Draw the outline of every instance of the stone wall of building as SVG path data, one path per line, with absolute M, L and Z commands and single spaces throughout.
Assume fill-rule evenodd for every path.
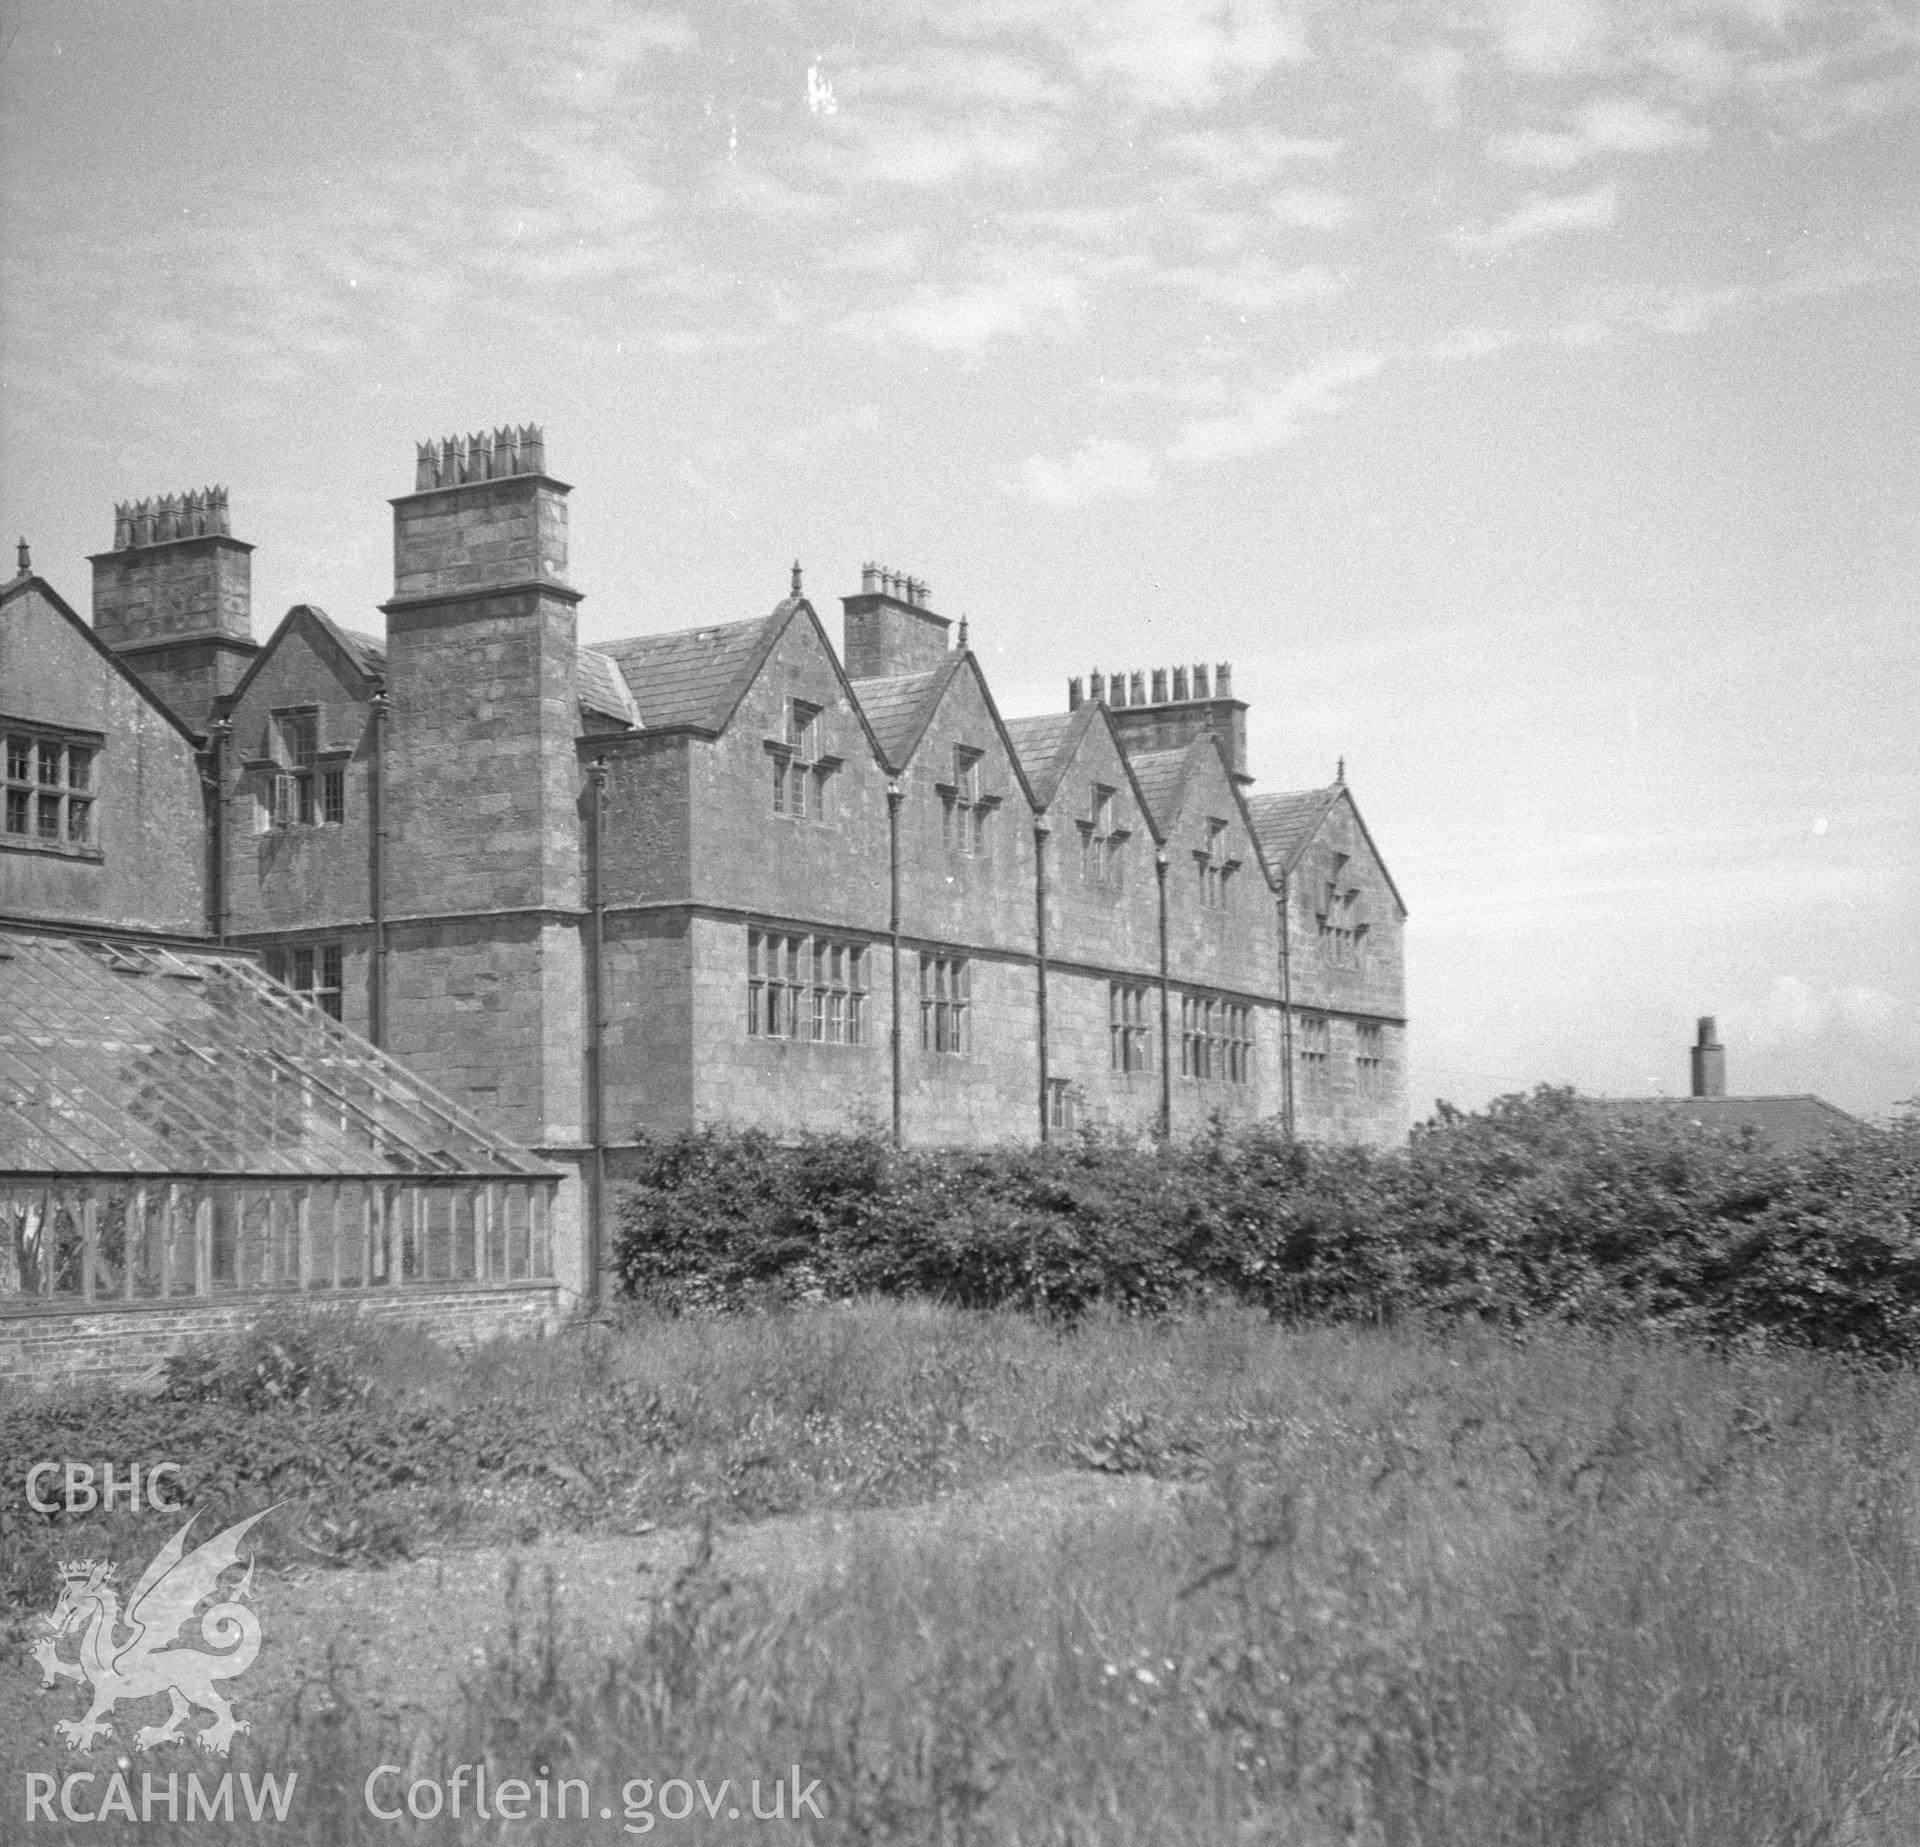
M 1290 951 L 1296 1051 L 1295 1115 L 1298 1132 L 1310 1138 L 1398 1143 L 1404 1136 L 1408 1106 L 1405 1047 L 1404 925 L 1398 899 L 1348 797 L 1340 798 L 1315 834 L 1289 879 Z M 1311 1043 L 1323 1021 L 1328 1043 L 1323 1062 Z M 1371 1034 L 1377 1045 L 1378 1061 L 1370 1070 L 1371 1050 L 1362 1040 Z
M 209 874 L 205 802 L 198 758 L 190 738 L 89 636 L 78 617 L 35 577 L 10 585 L 0 608 L 0 722 L 10 736 L 64 738 L 91 752 L 89 840 L 84 843 L 0 830 L 0 913 L 50 924 L 200 936 L 209 928 Z

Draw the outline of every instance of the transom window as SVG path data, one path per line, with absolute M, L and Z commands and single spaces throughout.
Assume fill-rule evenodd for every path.
M 95 807 L 98 742 L 10 726 L 6 730 L 4 834 L 10 839 L 55 849 L 92 849 L 97 843 Z
M 753 1036 L 794 1039 L 830 1044 L 860 1045 L 869 1042 L 868 952 L 865 945 L 827 937 L 749 930 L 748 935 L 748 1033 Z
M 1350 882 L 1347 871 L 1350 860 L 1348 855 L 1335 854 L 1318 911 L 1319 938 L 1323 956 L 1334 967 L 1358 969 L 1363 966 L 1366 951 L 1368 927 L 1359 916 L 1360 894 L 1358 886 Z
M 827 793 L 832 772 L 839 762 L 826 754 L 823 747 L 824 721 L 821 707 L 796 698 L 787 700 L 782 738 L 768 741 L 773 780 L 772 812 L 796 819 L 822 821 L 827 818 Z
M 1226 858 L 1227 821 L 1209 817 L 1207 845 L 1194 854 L 1198 869 L 1201 906 L 1208 909 L 1227 909 L 1231 875 L 1239 863 Z
M 969 746 L 956 744 L 953 749 L 951 782 L 935 785 L 943 801 L 943 840 L 948 851 L 969 857 L 979 857 L 986 852 L 986 819 L 1000 798 L 982 794 L 980 767 L 984 752 Z
M 345 816 L 345 762 L 351 752 L 344 750 L 323 751 L 320 744 L 320 715 L 317 708 L 293 708 L 273 712 L 269 737 L 270 756 L 250 766 L 261 776 L 257 821 L 258 831 L 281 827 L 343 824 Z
M 1383 1029 L 1378 1023 L 1361 1023 L 1356 1026 L 1356 1075 L 1358 1092 L 1363 1099 L 1376 1100 L 1384 1095 Z
M 267 974 L 287 988 L 308 998 L 326 1014 L 337 1021 L 343 1018 L 343 948 L 338 942 L 279 947 L 267 951 L 264 959 Z
M 1304 1092 L 1310 1100 L 1327 1102 L 1331 1097 L 1329 1020 L 1324 1016 L 1308 1014 L 1300 1019 L 1300 1054 Z
M 956 956 L 921 954 L 920 965 L 921 1046 L 924 1051 L 961 1056 L 970 1050 L 970 977 L 968 960 Z
M 1243 1084 L 1249 1081 L 1252 1071 L 1252 1037 L 1250 1009 L 1246 1004 L 1188 994 L 1181 1001 L 1182 1040 L 1181 1067 L 1182 1076 Z
M 1082 855 L 1081 864 L 1083 882 L 1099 886 L 1118 886 L 1121 878 L 1121 851 L 1130 831 L 1118 825 L 1116 819 L 1117 789 L 1097 784 L 1092 789 L 1088 818 L 1077 823 L 1081 834 Z
M 1148 1072 L 1152 1069 L 1152 1038 L 1149 1022 L 1149 987 L 1144 984 L 1112 982 L 1110 986 L 1110 1052 L 1112 1069 L 1124 1073 Z

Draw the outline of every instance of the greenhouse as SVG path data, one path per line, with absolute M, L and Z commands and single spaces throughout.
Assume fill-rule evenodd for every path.
M 552 1285 L 556 1171 L 501 1137 L 241 955 L 81 936 L 0 931 L 0 1314 L 236 1296 L 245 1292 L 389 1292 L 416 1287 Z

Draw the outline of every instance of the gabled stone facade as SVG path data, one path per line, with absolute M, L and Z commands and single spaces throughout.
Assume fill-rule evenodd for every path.
M 93 634 L 32 578 L 6 588 L 8 720 L 98 733 L 103 833 L 87 869 L 26 843 L 0 860 L 10 918 L 138 923 L 260 951 L 270 968 L 509 1136 L 594 1177 L 643 1131 L 729 1121 L 789 1132 L 867 1124 L 915 1144 L 981 1144 L 1094 1130 L 1151 1135 L 1268 1118 L 1311 1136 L 1393 1143 L 1406 1129 L 1403 906 L 1346 787 L 1259 794 L 1245 760 L 1246 711 L 1225 665 L 1093 674 L 1056 714 L 1003 720 L 978 661 L 913 578 L 871 565 L 843 606 L 839 653 L 799 582 L 766 615 L 583 647 L 566 569 L 567 485 L 548 474 L 542 434 L 530 428 L 421 446 L 413 491 L 394 499 L 395 576 L 380 638 L 298 605 L 260 648 L 245 612 L 247 547 L 231 536 L 225 493 L 120 509 L 114 549 L 97 559 Z

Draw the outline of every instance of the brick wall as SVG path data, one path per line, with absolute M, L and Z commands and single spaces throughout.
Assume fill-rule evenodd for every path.
M 323 1310 L 339 1308 L 382 1322 L 422 1327 L 437 1338 L 463 1346 L 504 1336 L 551 1334 L 565 1315 L 566 1292 L 551 1284 L 508 1288 L 414 1289 L 323 1296 L 270 1297 L 188 1302 L 170 1306 L 99 1306 L 71 1313 L 25 1313 L 0 1316 L 0 1387 L 40 1387 L 89 1381 L 135 1384 L 153 1380 L 168 1356 L 192 1344 L 239 1333 L 273 1300 L 296 1301 Z

